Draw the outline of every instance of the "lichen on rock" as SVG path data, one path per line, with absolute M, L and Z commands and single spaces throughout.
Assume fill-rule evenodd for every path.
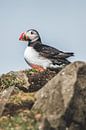
M 6 74 L 2 74 L 2 76 L 0 78 L 0 91 L 1 91 L 9 87 L 14 85 L 15 87 L 18 86 L 22 86 L 29 85 L 29 84 L 26 78 L 24 77 L 26 77 L 25 72 L 24 74 L 21 70 L 20 72 L 10 72 Z

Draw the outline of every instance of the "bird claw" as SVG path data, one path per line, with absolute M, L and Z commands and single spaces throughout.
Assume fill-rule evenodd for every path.
M 37 65 L 32 64 L 31 67 L 37 71 L 40 72 L 42 72 L 46 70 L 42 67 Z

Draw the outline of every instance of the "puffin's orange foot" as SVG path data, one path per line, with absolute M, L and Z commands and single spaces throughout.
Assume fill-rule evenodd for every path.
M 42 67 L 37 65 L 32 64 L 31 67 L 37 71 L 40 72 L 42 72 L 46 70 Z

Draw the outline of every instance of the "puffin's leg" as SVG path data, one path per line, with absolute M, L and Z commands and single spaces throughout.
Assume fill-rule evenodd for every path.
M 34 64 L 31 64 L 31 67 L 36 70 L 40 72 L 42 72 L 46 70 L 42 67 Z

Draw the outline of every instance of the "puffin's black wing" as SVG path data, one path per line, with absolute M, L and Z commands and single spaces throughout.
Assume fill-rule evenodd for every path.
M 34 47 L 34 49 L 38 52 L 40 53 L 38 54 L 49 59 L 54 63 L 52 64 L 60 64 L 58 65 L 63 64 L 68 64 L 71 62 L 66 59 L 67 58 L 74 55 L 72 52 L 67 52 L 69 53 L 61 51 L 53 47 L 47 45 L 41 44 L 35 44 Z

